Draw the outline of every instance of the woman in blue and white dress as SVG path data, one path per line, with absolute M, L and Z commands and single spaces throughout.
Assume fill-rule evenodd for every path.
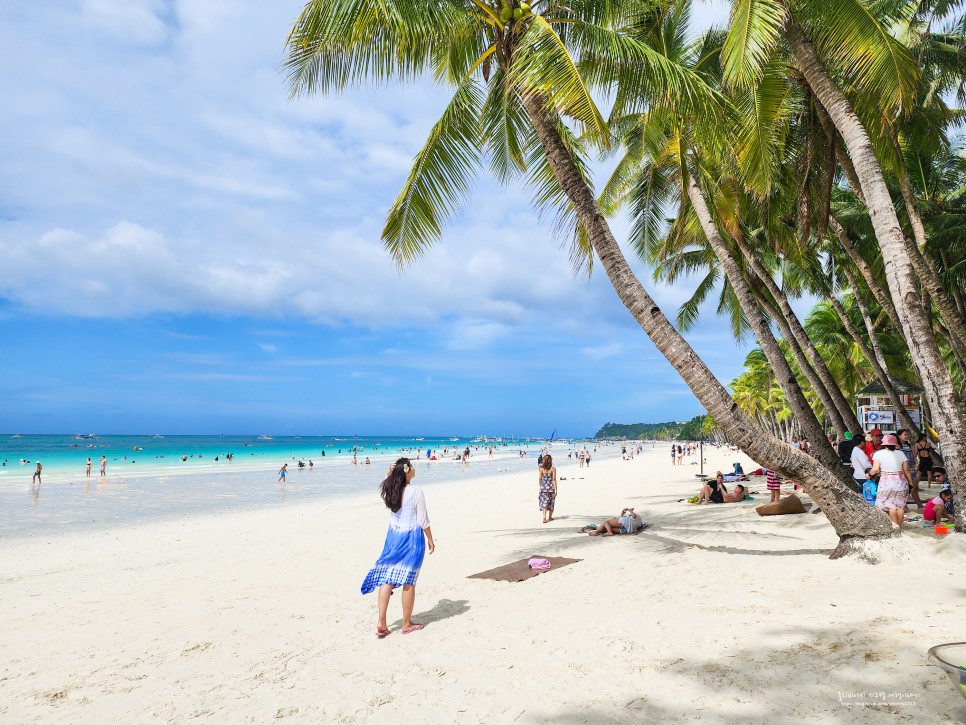
M 361 590 L 364 595 L 378 588 L 379 615 L 376 634 L 380 639 L 390 634 L 387 624 L 387 609 L 393 589 L 402 585 L 403 635 L 420 630 L 425 626 L 411 621 L 415 598 L 415 585 L 427 548 L 432 554 L 435 548 L 423 492 L 410 484 L 416 471 L 409 458 L 400 458 L 393 465 L 381 487 L 381 495 L 390 513 L 389 527 L 382 553 L 362 584 Z

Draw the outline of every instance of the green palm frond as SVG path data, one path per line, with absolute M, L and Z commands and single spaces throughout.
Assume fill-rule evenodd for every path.
M 664 250 L 665 254 L 659 254 L 654 262 L 653 279 L 657 282 L 663 282 L 669 285 L 675 284 L 680 278 L 703 272 L 709 269 L 717 271 L 716 259 L 712 250 L 706 246 L 699 249 L 690 249 L 678 252 L 671 252 Z
M 551 220 L 552 235 L 562 240 L 562 246 L 567 246 L 575 273 L 585 268 L 589 273 L 592 266 L 593 251 L 585 232 L 580 225 L 576 211 L 553 171 L 540 143 L 535 137 L 531 137 L 530 142 L 525 149 L 525 165 L 528 170 L 527 182 L 533 192 L 533 202 L 541 218 Z M 593 192 L 592 177 L 583 143 L 559 118 L 556 123 L 558 133 L 588 189 Z
M 600 209 L 605 215 L 614 215 L 624 203 L 627 194 L 637 181 L 641 173 L 641 168 L 645 164 L 646 152 L 639 139 L 633 139 L 627 142 L 627 147 L 625 152 L 606 181 L 597 201 Z
M 732 6 L 729 29 L 721 51 L 724 83 L 735 88 L 751 88 L 761 80 L 781 34 L 786 15 L 785 5 L 779 0 L 736 0 Z
M 390 209 L 382 235 L 384 245 L 400 266 L 415 260 L 441 236 L 443 223 L 455 214 L 461 202 L 469 192 L 479 163 L 481 140 L 478 118 L 483 100 L 481 89 L 472 79 L 465 79 L 457 89 L 440 119 L 433 128 L 425 145 L 417 155 L 402 191 Z
M 796 5 L 795 16 L 799 22 L 807 25 L 818 48 L 833 68 L 845 75 L 858 92 L 864 95 L 868 104 L 892 116 L 911 107 L 920 74 L 919 66 L 909 50 L 890 33 L 890 24 L 907 18 L 916 8 L 911 4 L 866 3 L 861 0 L 800 0 L 801 5 Z
M 543 98 L 553 113 L 568 116 L 581 125 L 583 134 L 593 142 L 603 147 L 609 146 L 609 130 L 594 101 L 568 48 L 548 22 L 538 15 L 534 15 L 516 48 L 510 72 L 511 81 L 519 90 L 520 94 L 535 94 Z
M 676 323 L 681 333 L 686 333 L 692 330 L 700 318 L 700 308 L 716 285 L 720 276 L 716 269 L 711 269 L 698 284 L 690 298 L 683 303 L 679 308 L 676 315 Z
M 472 74 L 496 48 L 482 30 L 481 23 L 468 14 L 458 15 L 459 22 L 447 30 L 448 40 L 447 44 L 433 46 L 432 57 L 433 75 L 436 80 L 456 86 L 464 76 Z
M 531 136 L 530 122 L 516 90 L 508 81 L 507 76 L 501 68 L 496 67 L 490 80 L 487 96 L 481 111 L 481 135 L 485 141 L 491 169 L 501 183 L 506 184 L 520 173 L 526 171 L 526 164 L 524 150 Z
M 397 80 L 415 80 L 425 71 L 434 53 L 447 52 L 451 32 L 459 33 L 465 28 L 466 10 L 453 2 L 430 3 L 419 0 L 310 0 L 299 14 L 285 42 L 286 55 L 282 65 L 286 69 L 289 88 L 293 96 L 309 93 L 339 91 L 351 85 L 376 84 Z
M 652 257 L 668 225 L 667 211 L 676 200 L 678 187 L 673 170 L 653 162 L 640 175 L 628 198 L 632 222 L 629 239 L 632 248 L 640 259 L 646 260 Z
M 750 324 L 731 285 L 725 280 L 720 290 L 717 309 L 717 313 L 728 318 L 731 331 L 735 339 L 740 343 L 744 342 L 751 333 Z
M 781 164 L 784 160 L 779 142 L 781 129 L 788 121 L 786 102 L 789 94 L 789 86 L 786 72 L 778 62 L 772 62 L 763 67 L 759 83 L 752 87 L 742 87 L 735 92 L 735 107 L 739 116 L 739 126 L 734 130 L 735 155 L 742 178 L 748 187 L 759 199 L 763 199 L 772 193 Z
M 644 41 L 621 31 L 586 25 L 576 25 L 571 30 L 571 37 L 578 39 L 582 48 L 579 66 L 589 86 L 616 91 L 612 115 L 617 117 L 645 113 L 657 107 L 672 108 L 686 114 L 697 116 L 702 114 L 720 117 L 728 105 L 727 98 L 698 73 L 686 65 L 662 54 Z
M 727 34 L 725 30 L 713 29 L 704 33 L 695 43 L 693 47 L 693 63 L 691 67 L 708 83 L 712 85 L 718 83 L 722 73 L 721 49 Z
M 612 129 L 621 129 L 622 133 L 615 133 L 617 142 L 625 147 L 625 151 L 605 185 L 597 201 L 604 214 L 614 214 L 625 200 L 626 196 L 638 183 L 637 177 L 642 174 L 646 175 L 653 164 L 663 164 L 670 131 L 673 127 L 674 117 L 664 109 L 656 109 L 650 113 L 610 122 Z
M 664 55 L 686 65 L 693 59 L 688 57 L 694 53 L 694 47 L 690 40 L 690 26 L 692 7 L 690 0 L 676 0 L 669 7 L 661 27 L 661 51 Z

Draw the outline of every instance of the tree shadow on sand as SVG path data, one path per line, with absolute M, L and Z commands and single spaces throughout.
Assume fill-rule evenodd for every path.
M 675 643 L 666 652 L 647 652 L 653 659 L 639 671 L 639 678 L 609 707 L 598 702 L 585 708 L 571 702 L 564 712 L 528 709 L 515 722 L 602 725 L 609 722 L 698 722 L 720 725 L 736 723 L 797 723 L 820 722 L 862 725 L 905 722 L 942 725 L 966 721 L 966 703 L 942 672 L 926 664 L 926 651 L 933 642 L 924 642 L 912 627 L 897 631 L 892 617 L 876 617 L 859 629 L 848 624 L 819 626 L 789 625 L 776 626 L 773 641 L 767 636 L 747 646 L 723 651 L 712 657 L 704 656 L 699 643 Z
M 768 542 L 786 544 L 799 538 L 790 533 L 786 533 L 772 523 L 764 524 L 765 531 L 758 528 L 743 528 L 758 523 L 756 519 L 743 519 L 726 522 L 738 524 L 741 528 L 727 528 L 719 518 L 702 516 L 700 521 L 681 521 L 676 515 L 653 518 L 643 517 L 649 528 L 637 535 L 617 535 L 610 537 L 591 536 L 578 532 L 576 526 L 560 527 L 546 527 L 538 525 L 529 528 L 492 530 L 485 533 L 521 540 L 538 540 L 540 544 L 530 544 L 514 550 L 510 555 L 518 558 L 533 555 L 538 547 L 543 553 L 568 555 L 577 554 L 587 546 L 599 541 L 621 541 L 621 545 L 648 550 L 657 550 L 663 553 L 682 551 L 691 547 L 707 551 L 729 554 L 773 556 L 798 556 L 829 555 L 835 546 L 820 548 L 793 548 L 767 547 Z M 721 544 L 706 544 L 678 533 L 713 537 L 723 535 L 746 538 L 765 544 L 760 548 Z M 614 514 L 570 514 L 568 518 L 575 523 L 598 524 Z M 695 523 L 706 528 L 695 529 Z M 806 522 L 811 529 L 812 522 Z

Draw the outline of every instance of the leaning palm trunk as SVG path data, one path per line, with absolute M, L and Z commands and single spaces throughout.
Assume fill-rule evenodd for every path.
M 862 294 L 862 290 L 854 273 L 846 264 L 842 268 L 853 294 L 853 298 L 860 312 L 872 349 L 875 360 L 883 370 L 888 370 L 888 365 L 876 332 L 876 325 L 867 303 Z M 846 316 L 845 320 L 851 325 L 851 320 Z
M 966 533 L 966 422 L 961 407 L 962 401 L 941 356 L 928 312 L 920 302 L 905 241 L 883 173 L 867 133 L 846 97 L 830 78 L 815 51 L 793 19 L 789 17 L 786 26 L 786 35 L 796 64 L 812 90 L 822 103 L 846 144 L 866 199 L 872 223 L 883 257 L 886 279 L 900 319 L 907 322 L 909 351 L 933 413 L 933 419 L 942 444 L 956 504 L 956 531 Z
M 835 405 L 828 391 L 815 371 L 811 367 L 800 343 L 789 326 L 787 320 L 781 311 L 777 308 L 759 292 L 758 294 L 760 302 L 777 325 L 799 367 L 809 383 L 812 389 L 819 398 L 825 411 L 838 435 L 842 436 L 848 428 Z
M 651 340 L 677 371 L 730 439 L 757 462 L 795 477 L 819 505 L 840 538 L 840 543 L 832 553 L 833 558 L 864 551 L 857 541 L 895 536 L 895 529 L 882 512 L 875 510 L 840 482 L 817 460 L 783 443 L 760 428 L 745 414 L 686 341 L 670 323 L 633 273 L 594 198 L 540 99 L 528 94 L 524 99 L 524 106 L 537 134 L 554 175 L 571 202 L 590 243 L 598 256 L 619 298 Z
M 962 317 L 966 320 L 966 303 L 964 299 L 962 291 L 959 286 L 954 284 L 952 287 L 952 295 L 957 309 Z M 940 249 L 939 256 L 943 263 L 944 268 L 948 270 L 950 267 L 950 263 L 946 251 Z
M 869 349 L 859 331 L 852 322 L 838 298 L 831 289 L 827 289 L 828 298 L 846 329 L 865 357 L 869 361 L 896 411 L 902 424 L 914 437 L 918 437 L 920 431 L 909 415 L 896 390 L 888 373 L 883 353 L 876 337 L 873 325 L 867 309 L 858 292 L 853 285 L 854 295 L 862 313 L 863 318 L 873 349 Z M 851 283 L 855 278 L 849 270 L 848 275 Z
M 778 305 L 791 333 L 787 338 L 796 340 L 807 361 L 797 361 L 813 387 L 823 400 L 826 411 L 836 426 L 838 435 L 842 437 L 846 430 L 855 430 L 858 426 L 858 422 L 848 402 L 835 382 L 826 364 L 805 331 L 791 306 L 785 293 L 777 284 L 755 255 L 745 240 L 736 236 L 735 240 L 742 254 L 755 273 L 762 281 Z M 813 375 L 818 377 L 818 385 L 808 374 L 808 370 L 814 370 Z M 825 402 L 825 396 L 831 400 L 832 406 Z
M 783 354 L 735 261 L 716 228 L 709 207 L 692 173 L 687 180 L 689 198 L 703 229 L 705 236 L 718 259 L 772 369 L 789 405 L 806 434 L 814 443 L 815 456 L 830 470 L 836 473 L 843 471 L 843 483 L 845 483 L 844 473 L 839 458 L 829 443 L 821 424 L 806 399 L 791 368 Z M 803 356 L 800 363 L 805 369 L 809 366 Z
M 906 335 L 893 302 L 887 291 L 883 289 L 876 279 L 869 265 L 858 252 L 842 226 L 834 216 L 830 215 L 829 220 L 829 226 L 839 240 L 841 245 L 862 275 L 871 292 L 882 309 L 889 318 L 897 333 L 905 339 Z
M 900 186 L 905 206 L 915 238 L 915 244 L 906 239 L 910 258 L 920 279 L 920 284 L 927 289 L 933 301 L 936 305 L 949 331 L 948 339 L 958 359 L 966 358 L 966 322 L 961 315 L 954 301 L 948 294 L 933 260 L 926 249 L 925 229 L 915 204 L 914 192 L 907 176 L 904 172 L 900 172 Z

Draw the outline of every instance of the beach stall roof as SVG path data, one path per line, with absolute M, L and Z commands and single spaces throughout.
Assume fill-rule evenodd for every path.
M 925 391 L 914 384 L 895 378 L 891 378 L 891 382 L 895 388 L 897 393 L 909 395 L 920 395 Z M 886 392 L 882 384 L 879 380 L 875 380 L 858 392 L 858 396 L 870 397 L 871 396 L 885 396 Z

